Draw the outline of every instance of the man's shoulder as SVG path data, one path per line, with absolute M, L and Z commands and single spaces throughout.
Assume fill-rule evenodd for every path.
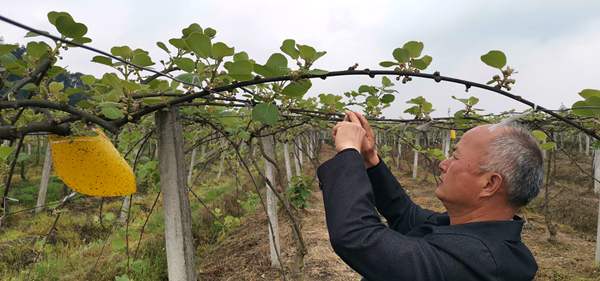
M 497 222 L 487 222 L 459 225 L 440 225 L 432 227 L 431 232 L 423 238 L 438 250 L 447 267 L 456 268 L 466 267 L 470 271 L 475 271 L 481 274 L 499 277 L 502 280 L 531 280 L 537 271 L 537 265 L 533 256 L 526 245 L 522 243 L 520 237 L 523 222 L 515 221 L 499 221 Z M 505 279 L 509 277 L 513 279 Z

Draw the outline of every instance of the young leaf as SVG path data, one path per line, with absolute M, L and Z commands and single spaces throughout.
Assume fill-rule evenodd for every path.
M 296 59 L 299 57 L 299 51 L 296 47 L 295 40 L 291 39 L 288 39 L 284 40 L 280 48 L 280 50 L 291 57 L 291 58 Z
M 384 94 L 381 99 L 381 102 L 384 103 L 388 104 L 389 103 L 393 102 L 395 100 L 395 96 L 391 94 Z
M 167 47 L 163 42 L 158 41 L 157 43 L 156 41 L 156 45 L 163 50 L 168 53 L 170 53 L 170 51 Z
M 397 62 L 387 61 L 383 61 L 379 63 L 380 66 L 385 67 L 389 67 L 394 66 L 399 64 Z
M 173 60 L 176 65 L 182 70 L 188 72 L 193 72 L 195 69 L 195 64 L 193 60 L 189 58 L 177 58 Z
M 409 61 L 410 55 L 408 51 L 406 49 L 402 48 L 396 48 L 393 52 L 393 56 L 397 61 L 401 63 L 405 63 Z
M 221 42 L 218 42 L 212 45 L 212 57 L 215 59 L 221 59 L 225 57 L 234 55 L 234 48 L 232 47 L 228 47 L 225 43 Z
M 110 66 L 113 66 L 112 60 L 110 58 L 102 56 L 95 56 L 92 58 L 92 62 L 94 62 Z
M 87 32 L 87 28 L 84 24 L 75 22 L 72 17 L 64 15 L 59 15 L 55 20 L 55 25 L 57 29 L 60 33 L 66 37 L 73 38 L 78 38 L 84 36 Z
M 198 56 L 203 58 L 207 58 L 211 56 L 212 45 L 210 38 L 206 35 L 196 32 L 194 32 L 188 36 L 185 40 L 185 42 L 189 48 Z
M 495 68 L 502 69 L 506 64 L 507 59 L 506 58 L 505 54 L 501 51 L 497 50 L 492 50 L 488 52 L 488 53 L 481 56 L 481 60 L 486 64 L 490 66 Z
M 247 60 L 239 60 L 241 61 L 227 62 L 223 65 L 228 71 L 228 75 L 237 80 L 242 81 L 249 80 L 253 78 L 252 74 L 253 68 L 253 63 Z
M 133 52 L 130 47 L 126 46 L 114 46 L 116 47 L 112 47 L 110 51 L 112 55 L 117 56 L 122 58 L 127 59 L 131 58 L 133 56 Z
M 424 70 L 429 66 L 432 61 L 432 57 L 428 55 L 425 56 L 419 59 L 414 59 L 412 62 L 412 66 L 413 66 L 418 69 L 423 70 Z
M 422 42 L 413 41 L 409 41 L 403 45 L 403 49 L 407 50 L 411 58 L 416 58 L 420 56 L 424 45 Z
M 303 96 L 310 88 L 312 84 L 310 80 L 300 80 L 298 81 L 293 81 L 282 90 L 282 94 L 289 97 L 295 98 L 299 98 Z
M 267 125 L 272 125 L 276 124 L 279 118 L 279 114 L 278 109 L 275 105 L 266 103 L 262 103 L 255 106 L 252 111 L 252 120 L 261 122 Z

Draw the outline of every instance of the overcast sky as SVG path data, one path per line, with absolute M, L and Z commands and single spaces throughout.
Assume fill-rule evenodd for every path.
M 166 56 L 154 43 L 181 36 L 180 30 L 192 23 L 214 28 L 218 31 L 216 40 L 225 42 L 239 51 L 245 51 L 259 63 L 264 63 L 270 54 L 278 51 L 283 39 L 291 38 L 302 44 L 307 44 L 328 52 L 314 67 L 329 70 L 341 70 L 359 62 L 359 68 L 380 69 L 378 62 L 391 59 L 392 50 L 411 40 L 423 41 L 425 45 L 424 53 L 432 56 L 434 60 L 426 72 L 440 71 L 444 75 L 485 83 L 496 71 L 480 62 L 479 56 L 493 49 L 503 50 L 508 58 L 508 65 L 517 69 L 516 84 L 512 92 L 548 108 L 557 108 L 562 104 L 569 106 L 580 97 L 576 94 L 583 88 L 600 88 L 600 1 L 515 1 L 380 1 L 376 0 L 362 1 L 347 0 L 331 1 L 241 1 L 119 1 L 115 0 L 93 1 L 33 1 L 21 0 L 2 7 L 0 14 L 37 28 L 58 33 L 47 21 L 46 14 L 50 11 L 67 11 L 77 20 L 88 25 L 88 37 L 94 39 L 90 46 L 105 50 L 113 46 L 124 45 L 148 50 L 156 63 Z M 448 107 L 452 112 L 461 109 L 461 105 L 449 96 L 467 97 L 472 94 L 480 98 L 480 107 L 491 112 L 526 108 L 502 96 L 475 90 L 465 93 L 464 87 L 416 79 L 406 85 L 398 85 L 396 100 L 384 113 L 389 118 L 400 116 L 410 98 L 421 95 L 433 103 L 437 116 L 447 115 Z M 344 77 L 315 82 L 310 94 L 329 93 L 340 94 L 366 83 L 378 84 L 381 78 Z M 98 75 L 111 69 L 90 61 L 94 54 L 81 50 L 71 49 L 58 64 L 71 70 Z M 7 43 L 25 43 L 24 31 L 0 21 L 0 34 Z

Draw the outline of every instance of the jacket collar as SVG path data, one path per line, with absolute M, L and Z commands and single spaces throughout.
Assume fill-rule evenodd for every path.
M 523 219 L 515 215 L 511 221 L 491 221 L 475 222 L 462 224 L 450 225 L 450 220 L 447 214 L 436 217 L 436 223 L 438 226 L 432 231 L 435 233 L 441 233 L 464 234 L 478 236 L 483 238 L 483 237 L 494 240 L 521 241 L 521 234 L 524 222 Z

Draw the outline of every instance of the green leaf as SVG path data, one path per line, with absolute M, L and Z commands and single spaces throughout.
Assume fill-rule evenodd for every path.
M 184 73 L 182 74 L 177 76 L 176 78 L 185 82 L 189 84 L 195 84 L 199 83 L 199 79 L 198 75 L 191 73 Z
M 64 89 L 64 84 L 61 82 L 51 82 L 48 87 L 50 92 L 56 94 L 60 92 L 60 91 Z
M 69 13 L 65 12 L 60 12 L 52 11 L 47 14 L 47 17 L 49 21 L 52 25 L 56 25 L 56 19 L 61 16 L 66 16 L 72 19 L 71 15 Z
M 488 53 L 481 56 L 481 60 L 486 64 L 492 67 L 500 69 L 506 65 L 506 61 L 507 61 L 505 54 L 501 51 L 497 50 L 492 50 L 488 52 Z
M 584 101 L 580 101 L 576 102 L 572 105 L 572 112 L 577 115 L 585 117 L 600 117 L 600 97 L 591 96 Z
M 366 102 L 368 106 L 370 106 L 374 107 L 378 105 L 379 105 L 380 101 L 376 96 L 370 96 L 366 98 Z
M 413 66 L 418 69 L 423 70 L 424 70 L 429 66 L 432 61 L 432 57 L 428 55 L 425 56 L 419 59 L 414 59 L 412 62 L 412 66 Z
M 202 33 L 200 34 L 204 33 L 203 28 L 202 30 L 201 26 L 196 23 L 193 23 L 188 26 L 188 27 L 183 29 L 182 31 L 183 37 L 186 37 L 195 32 Z
M 87 85 L 92 85 L 96 82 L 96 78 L 92 75 L 84 75 L 80 77 L 80 78 L 83 83 Z
M 385 87 L 389 87 L 394 85 L 388 77 L 384 76 L 382 78 L 382 86 Z
M 252 73 L 253 69 L 253 63 L 247 60 L 239 60 L 241 61 L 227 62 L 223 65 L 228 71 L 228 75 L 235 79 L 239 81 L 244 81 L 252 79 L 253 77 Z
M 137 65 L 140 66 L 145 67 L 149 66 L 154 65 L 154 63 L 148 55 L 144 53 L 138 53 L 133 56 L 132 63 Z
M 406 49 L 402 48 L 396 48 L 393 52 L 393 56 L 397 61 L 401 63 L 405 63 L 409 61 L 410 55 L 408 51 Z
M 0 44 L 0 56 L 5 54 L 9 54 L 18 48 L 19 46 L 15 44 Z
M 399 64 L 397 62 L 387 61 L 383 61 L 379 63 L 380 66 L 385 67 L 391 67 Z
M 312 47 L 307 45 L 297 45 L 299 52 L 299 57 L 307 61 L 314 61 L 316 58 L 317 54 L 316 50 Z
M 28 31 L 25 36 L 27 38 L 41 36 L 41 35 L 35 32 Z M 50 33 L 46 31 L 42 31 L 40 30 L 41 33 L 46 34 L 50 34 Z
M 51 50 L 49 46 L 44 42 L 29 42 L 27 45 L 27 53 L 33 57 L 36 58 L 40 58 L 44 55 L 49 54 Z
M 67 70 L 63 68 L 55 65 L 54 65 L 48 70 L 47 74 L 48 78 L 52 79 L 59 75 L 59 74 L 67 72 L 65 71 Z
M 112 102 L 104 102 L 99 105 L 101 109 L 101 113 L 107 118 L 114 120 L 119 119 L 124 117 L 124 116 L 123 112 L 119 109 L 118 109 L 116 104 Z
M 266 103 L 260 103 L 255 106 L 252 111 L 252 120 L 260 122 L 270 126 L 276 124 L 279 118 L 279 114 L 278 109 L 275 105 Z
M 547 135 L 542 131 L 538 130 L 534 130 L 531 132 L 535 139 L 539 141 L 540 142 L 545 142 L 547 139 Z
M 325 70 L 319 69 L 312 69 L 307 72 L 307 73 L 311 75 L 324 75 L 329 73 L 330 72 Z
M 157 43 L 156 41 L 156 45 L 163 50 L 168 53 L 170 53 L 170 51 L 167 47 L 163 42 L 158 41 Z
M 467 103 L 469 106 L 473 106 L 477 104 L 479 101 L 480 100 L 476 97 L 472 96 L 468 98 Z
M 381 102 L 384 103 L 388 104 L 389 103 L 393 102 L 395 100 L 395 96 L 391 94 L 384 94 L 381 99 Z
M 94 62 L 110 66 L 113 66 L 112 59 L 104 56 L 95 56 L 92 58 L 92 62 Z
M 211 56 L 211 52 L 212 46 L 210 38 L 206 35 L 196 32 L 194 32 L 188 36 L 185 40 L 185 42 L 189 48 L 191 50 L 198 56 L 202 58 L 207 58 Z
M 195 64 L 193 60 L 189 58 L 177 58 L 173 59 L 173 61 L 176 65 L 178 67 L 182 70 L 188 72 L 193 72 L 195 69 Z
M 270 77 L 281 76 L 289 74 L 289 70 L 287 66 L 288 62 L 286 57 L 280 53 L 276 53 L 271 55 L 265 65 L 255 64 L 254 71 L 260 75 L 266 77 Z
M 57 29 L 60 33 L 66 37 L 73 38 L 78 38 L 84 36 L 87 32 L 87 28 L 84 24 L 75 22 L 70 16 L 60 15 L 55 20 L 55 25 Z
M 600 97 L 600 90 L 592 89 L 584 89 L 578 94 L 581 96 L 586 99 L 593 96 Z
M 285 40 L 284 40 L 280 48 L 280 50 L 289 56 L 294 59 L 296 59 L 298 58 L 300 53 L 298 49 L 296 47 L 295 40 L 291 39 L 287 39 Z
M 299 98 L 303 96 L 310 88 L 312 84 L 310 80 L 301 80 L 297 81 L 294 81 L 289 84 L 282 90 L 282 94 L 289 97 L 295 98 Z
M 37 91 L 39 87 L 33 83 L 28 83 L 20 89 L 23 89 L 21 90 L 30 91 Z
M 407 50 L 411 58 L 416 58 L 420 56 L 424 46 L 425 45 L 421 42 L 413 41 L 409 41 L 403 45 L 403 49 Z
M 120 57 L 126 59 L 132 58 L 133 54 L 133 52 L 130 47 L 126 46 L 114 46 L 116 47 L 112 47 L 110 51 L 112 55 Z
M 225 57 L 234 55 L 234 48 L 232 47 L 228 47 L 225 43 L 221 42 L 218 42 L 212 45 L 212 57 L 215 59 L 221 59 Z
M 87 37 L 78 37 L 80 38 L 75 38 L 71 40 L 72 42 L 77 43 L 82 45 L 88 43 L 92 42 L 92 39 L 91 39 Z M 67 45 L 72 47 L 76 47 L 75 45 L 67 43 Z
M 378 91 L 376 87 L 371 86 L 367 85 L 361 85 L 358 90 L 359 93 L 367 93 L 374 94 Z
M 4 162 L 5 161 L 6 161 L 11 154 L 13 152 L 14 148 L 9 146 L 0 146 L 0 161 Z
M 540 148 L 544 150 L 549 150 L 556 149 L 556 143 L 552 142 L 546 142 L 548 143 L 544 143 L 540 145 Z
M 189 49 L 184 39 L 174 38 L 169 40 L 169 43 L 178 49 L 179 49 L 183 50 L 188 51 Z
M 247 53 L 242 51 L 243 52 L 236 53 L 233 58 L 234 61 L 244 61 L 249 60 L 249 57 Z
M 217 32 L 215 29 L 209 27 L 205 29 L 204 32 L 205 35 L 211 38 L 215 37 Z

